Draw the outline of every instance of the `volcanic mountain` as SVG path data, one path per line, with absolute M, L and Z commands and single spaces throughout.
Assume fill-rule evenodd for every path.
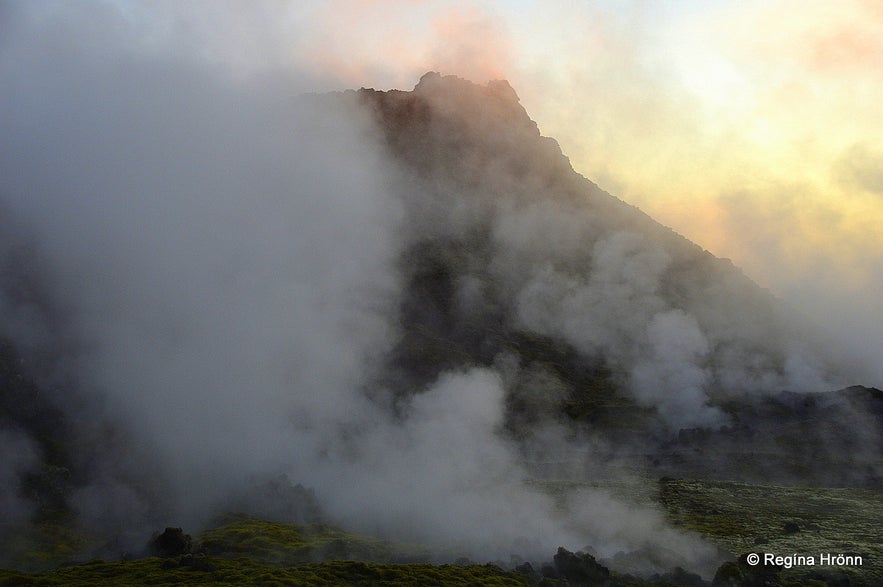
M 11 176 L 0 217 L 0 437 L 16 456 L 0 468 L 0 506 L 9 514 L 0 529 L 6 539 L 32 523 L 73 525 L 106 535 L 102 553 L 141 539 L 144 527 L 205 521 L 220 511 L 234 509 L 288 522 L 330 520 L 389 538 L 454 544 L 471 555 L 510 537 L 490 558 L 515 545 L 531 552 L 580 540 L 601 540 L 601 556 L 651 550 L 660 540 L 679 555 L 697 551 L 694 542 L 675 547 L 663 523 L 648 533 L 612 498 L 582 518 L 532 484 L 616 479 L 623 472 L 722 480 L 881 487 L 881 390 L 850 385 L 859 377 L 804 319 L 740 271 L 576 173 L 554 139 L 542 136 L 506 80 L 481 84 L 428 72 L 411 91 L 363 89 L 303 97 L 265 113 L 238 94 L 204 112 L 202 88 L 182 107 L 187 125 L 170 124 L 161 91 L 119 106 L 120 112 L 93 111 L 88 101 L 71 107 L 84 121 L 78 150 L 28 128 L 19 165 L 1 161 Z M 42 157 L 62 178 L 49 185 L 30 157 Z M 622 514 L 595 525 L 580 522 L 612 509 Z M 664 556 L 646 568 L 656 569 L 688 559 Z
M 393 387 L 403 390 L 423 387 L 447 370 L 479 365 L 496 366 L 508 373 L 506 427 L 514 436 L 525 437 L 548 421 L 566 420 L 610 438 L 654 445 L 645 449 L 648 460 L 662 467 L 658 447 L 695 474 L 703 470 L 740 478 L 786 480 L 799 470 L 805 478 L 879 484 L 881 391 L 862 388 L 813 395 L 847 381 L 847 375 L 806 322 L 726 259 L 721 260 L 575 172 L 554 139 L 542 136 L 506 80 L 477 85 L 457 77 L 426 73 L 412 92 L 359 89 L 355 98 L 374 112 L 387 146 L 406 174 L 404 247 L 398 263 L 406 290 L 398 311 L 402 335 L 388 362 Z M 747 469 L 741 455 L 756 451 L 770 456 Z M 665 429 L 674 432 L 679 440 L 666 440 Z

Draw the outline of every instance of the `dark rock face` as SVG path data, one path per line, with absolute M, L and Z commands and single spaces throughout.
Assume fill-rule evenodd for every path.
M 155 556 L 168 557 L 175 557 L 191 553 L 192 547 L 192 539 L 190 535 L 183 532 L 182 528 L 167 527 L 163 532 L 155 536 L 149 543 L 148 548 L 151 554 Z
M 593 556 L 583 552 L 573 553 L 560 546 L 553 558 L 555 569 L 559 577 L 567 580 L 569 585 L 580 586 L 588 586 L 603 585 L 610 575 L 609 570 L 597 562 Z

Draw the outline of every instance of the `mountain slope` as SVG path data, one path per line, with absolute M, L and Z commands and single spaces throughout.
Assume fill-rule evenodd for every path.
M 400 308 L 402 339 L 391 362 L 405 380 L 403 388 L 427 383 L 449 368 L 472 364 L 490 365 L 504 353 L 518 355 L 520 365 L 529 369 L 535 356 L 552 353 L 552 364 L 566 362 L 571 378 L 581 370 L 595 373 L 576 386 L 601 385 L 607 376 L 640 405 L 653 409 L 671 426 L 720 425 L 727 420 L 714 404 L 713 394 L 779 390 L 820 391 L 837 383 L 836 373 L 782 304 L 735 268 L 597 187 L 574 171 L 554 140 L 541 136 L 505 80 L 479 86 L 462 79 L 428 73 L 412 92 L 360 90 L 357 98 L 374 112 L 388 147 L 406 178 L 400 197 L 404 203 L 404 248 L 399 264 L 406 290 Z M 564 382 L 568 398 L 581 395 L 572 382 Z

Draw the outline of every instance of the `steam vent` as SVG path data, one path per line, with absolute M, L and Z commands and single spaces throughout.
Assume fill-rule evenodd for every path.
M 104 59 L 89 69 L 82 89 L 44 111 L 39 100 L 18 100 L 0 120 L 8 146 L 0 154 L 0 308 L 0 562 L 1 585 L 187 584 L 542 585 L 883 585 L 879 522 L 883 513 L 883 397 L 813 324 L 734 267 L 578 174 L 555 140 L 544 136 L 504 79 L 483 84 L 428 72 L 411 91 L 366 89 L 280 98 L 277 85 L 248 89 L 203 71 L 108 65 Z M 750 554 L 801 554 L 800 564 L 751 565 Z M 844 557 L 841 567 L 809 564 L 823 553 Z

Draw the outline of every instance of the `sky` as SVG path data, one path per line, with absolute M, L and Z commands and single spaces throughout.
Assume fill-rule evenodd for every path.
M 424 72 L 434 70 L 478 81 L 507 78 L 544 135 L 556 138 L 578 172 L 721 257 L 730 258 L 751 277 L 846 339 L 882 344 L 883 302 L 873 293 L 883 288 L 883 135 L 883 6 L 875 1 L 730 0 L 653 2 L 646 0 L 602 0 L 578 2 L 419 0 L 237 1 L 141 2 L 106 0 L 81 5 L 84 18 L 91 9 L 114 13 L 119 28 L 140 51 L 169 52 L 208 64 L 245 83 L 257 77 L 279 79 L 280 92 L 323 91 L 362 87 L 411 89 Z M 49 18 L 64 3 L 44 2 L 28 8 Z
M 562 29 L 551 26 L 527 34 L 533 49 L 516 75 L 537 76 L 548 84 L 513 83 L 542 130 L 558 138 L 577 171 L 718 255 L 732 258 L 748 275 L 834 330 L 849 322 L 844 335 L 873 340 L 883 313 L 878 293 L 883 282 L 883 110 L 883 7 L 877 2 L 848 1 L 840 3 L 779 1 L 682 4 L 682 9 L 658 14 L 638 2 L 623 10 L 625 3 L 600 5 L 578 18 L 556 21 L 570 23 Z M 870 313 L 874 327 L 867 328 Z
M 134 2 L 111 0 L 103 3 L 119 12 L 120 25 L 140 32 L 131 39 L 147 50 L 185 52 L 244 81 L 261 76 L 295 79 L 292 93 L 363 87 L 410 89 L 424 72 L 434 70 L 481 82 L 498 78 L 508 79 L 544 135 L 556 138 L 578 172 L 719 256 L 730 258 L 748 275 L 846 339 L 881 343 L 882 302 L 873 293 L 883 285 L 883 100 L 883 6 L 874 0 L 814 1 L 781 0 L 649 1 L 606 0 L 576 2 L 417 0 L 333 0 L 322 2 Z
M 883 307 L 878 293 L 883 286 L 883 107 L 883 5 L 872 0 L 663 2 L 638 1 L 465 3 L 380 1 L 332 2 L 327 9 L 310 15 L 316 24 L 303 47 L 323 74 L 350 85 L 408 88 L 422 70 L 435 69 L 476 80 L 508 78 L 543 134 L 556 138 L 578 172 L 719 256 L 730 258 L 758 283 L 786 299 L 849 344 L 879 346 Z

